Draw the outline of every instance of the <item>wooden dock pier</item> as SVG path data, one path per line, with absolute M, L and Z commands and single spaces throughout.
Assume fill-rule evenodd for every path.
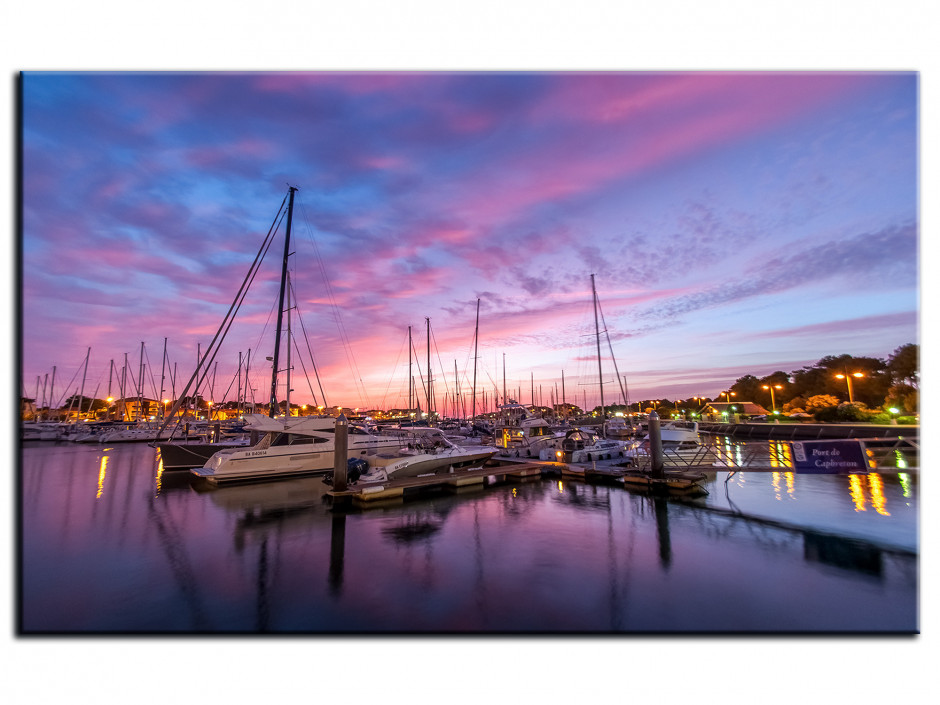
M 326 493 L 334 502 L 352 501 L 367 504 L 383 500 L 393 499 L 439 491 L 454 491 L 485 487 L 488 478 L 495 478 L 495 482 L 504 482 L 513 479 L 542 478 L 542 468 L 536 463 L 527 462 L 496 466 L 486 466 L 464 470 L 456 470 L 451 473 L 431 474 L 423 476 L 396 479 L 353 486 L 341 491 L 332 490 Z
M 651 455 L 576 463 L 497 456 L 481 467 L 444 473 L 350 486 L 345 489 L 328 491 L 327 496 L 336 503 L 352 502 L 366 506 L 438 492 L 461 492 L 479 490 L 494 485 L 552 477 L 588 483 L 618 485 L 628 490 L 682 496 L 707 495 L 705 483 L 719 472 L 794 472 L 791 446 L 784 441 L 785 447 L 768 449 L 763 443 L 749 444 L 733 455 L 722 449 L 701 446 L 691 449 L 667 449 L 663 451 L 661 472 L 653 472 Z M 919 443 L 905 438 L 891 440 L 875 438 L 861 441 L 870 472 L 918 472 Z
M 409 498 L 439 492 L 457 492 L 504 484 L 508 482 L 537 480 L 543 477 L 559 477 L 591 483 L 615 484 L 628 488 L 686 494 L 708 494 L 701 484 L 706 478 L 705 473 L 686 470 L 668 469 L 662 479 L 652 478 L 649 472 L 620 466 L 612 462 L 594 462 L 589 465 L 507 458 L 498 460 L 498 464 L 445 473 L 398 479 L 352 486 L 344 490 L 330 490 L 326 495 L 335 503 L 352 502 L 363 506 L 376 505 L 390 501 L 403 501 Z

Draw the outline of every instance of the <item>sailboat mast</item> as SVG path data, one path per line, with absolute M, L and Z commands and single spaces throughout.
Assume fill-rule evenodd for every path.
M 288 266 L 288 260 L 290 252 L 290 238 L 292 222 L 292 216 L 294 201 L 294 195 L 298 188 L 294 187 L 289 187 L 289 204 L 287 218 L 286 232 L 283 255 L 278 308 L 278 314 L 275 337 L 275 344 L 273 357 L 271 389 L 269 411 L 269 418 L 275 418 L 277 409 L 277 380 L 280 343 L 282 328 L 284 303 Z
M 287 342 L 286 389 L 286 417 L 290 417 L 291 368 L 291 349 L 292 345 L 291 328 L 291 295 L 290 276 L 288 271 L 287 276 Z
M 427 408 L 429 420 L 433 411 L 431 400 L 431 396 L 432 392 L 431 383 L 432 372 L 430 362 L 431 353 L 430 340 L 430 321 L 429 317 L 426 317 L 427 341 L 427 369 L 428 373 L 427 386 Z
M 143 397 L 144 373 L 144 341 L 142 341 L 141 345 L 139 365 L 138 394 L 138 422 L 143 418 L 143 408 L 142 401 Z
M 165 388 L 165 378 L 167 354 L 167 339 L 165 336 L 162 361 L 161 366 L 161 384 L 158 401 L 162 410 L 161 419 L 165 421 L 166 411 L 166 404 L 163 403 Z
M 593 296 L 594 312 L 596 331 L 596 338 L 598 361 L 600 391 L 601 413 L 601 419 L 603 420 L 605 415 L 604 410 L 603 384 L 600 347 L 599 326 L 597 308 L 597 298 L 595 284 L 595 275 L 591 273 L 592 292 Z
M 506 362 L 505 353 L 503 353 L 503 403 L 505 404 L 507 403 L 506 384 Z
M 236 408 L 239 418 L 242 414 L 243 402 L 242 394 L 241 379 L 242 367 L 243 363 L 242 358 L 242 352 L 239 350 L 239 359 L 237 380 L 238 378 L 237 387 L 237 393 Z
M 479 315 L 480 300 L 478 297 L 477 306 L 476 317 L 475 334 L 474 339 L 475 343 L 474 354 L 474 370 L 471 415 L 471 426 L 475 419 L 476 409 L 476 392 L 477 370 L 478 348 Z
M 408 379 L 409 389 L 408 404 L 409 418 L 413 407 L 413 385 L 412 364 L 413 366 L 412 357 L 412 327 L 408 325 L 408 338 L 409 360 L 409 368 Z
M 87 376 L 87 369 L 90 356 L 90 352 L 91 348 L 89 346 L 86 356 L 81 387 L 79 397 L 79 412 L 78 417 L 80 421 L 82 414 L 82 407 L 84 396 L 84 392 L 85 380 Z M 90 410 L 90 404 L 89 406 L 89 412 Z
M 124 365 L 122 369 L 120 387 L 121 391 L 122 413 L 122 421 L 128 420 L 127 404 L 126 399 L 126 379 L 128 359 L 128 353 L 124 353 Z
M 49 402 L 50 410 L 54 402 L 54 386 L 56 371 L 56 366 L 53 366 L 51 383 L 50 384 Z

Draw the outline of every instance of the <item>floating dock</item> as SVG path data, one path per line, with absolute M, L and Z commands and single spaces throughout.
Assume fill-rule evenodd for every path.
M 684 470 L 666 469 L 663 478 L 653 478 L 649 472 L 639 469 L 632 469 L 610 462 L 606 463 L 596 462 L 587 465 L 523 459 L 500 459 L 497 464 L 445 473 L 399 479 L 351 486 L 342 491 L 330 490 L 326 494 L 335 503 L 352 502 L 363 506 L 376 505 L 389 501 L 402 501 L 411 497 L 440 492 L 458 492 L 517 481 L 537 480 L 543 477 L 559 477 L 586 482 L 621 485 L 626 488 L 681 494 L 708 494 L 702 484 L 706 479 L 706 473 Z
M 484 466 L 463 470 L 352 486 L 343 491 L 329 490 L 326 495 L 335 503 L 353 502 L 365 506 L 380 504 L 384 501 L 402 501 L 410 497 L 439 492 L 457 492 L 481 490 L 489 486 L 510 482 L 555 477 L 589 483 L 619 485 L 628 490 L 685 497 L 708 494 L 704 484 L 718 472 L 794 472 L 791 447 L 771 447 L 761 442 L 744 446 L 732 453 L 722 449 L 700 446 L 694 448 L 664 449 L 660 474 L 652 472 L 650 455 L 639 454 L 632 458 L 610 458 L 578 463 L 495 456 Z M 918 472 L 919 443 L 907 438 L 888 439 L 872 438 L 859 441 L 862 461 L 872 472 Z

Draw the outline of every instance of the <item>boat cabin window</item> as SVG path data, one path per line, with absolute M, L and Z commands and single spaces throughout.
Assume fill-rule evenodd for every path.
M 310 444 L 321 443 L 325 443 L 326 439 L 316 437 L 292 434 L 288 433 L 280 433 L 275 438 L 270 445 L 274 447 L 291 445 L 290 446 Z

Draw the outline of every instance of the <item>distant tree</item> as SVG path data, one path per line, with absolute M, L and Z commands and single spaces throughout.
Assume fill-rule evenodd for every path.
M 108 404 L 105 400 L 92 398 L 76 394 L 66 399 L 63 403 L 61 408 L 67 411 L 71 409 L 75 411 L 81 410 L 82 413 L 108 408 Z
M 892 355 L 888 357 L 887 369 L 892 381 L 895 385 L 902 383 L 910 386 L 915 389 L 918 387 L 919 375 L 919 347 L 915 344 L 907 344 L 896 348 Z
M 865 422 L 870 421 L 875 414 L 861 402 L 843 402 L 833 407 L 827 407 L 817 410 L 814 416 L 817 421 L 826 422 L 846 421 Z
M 828 384 L 831 374 L 829 371 L 817 366 L 804 366 L 803 368 L 792 372 L 792 383 L 789 389 L 789 393 L 795 397 L 800 397 L 807 399 L 812 396 L 824 393 L 828 388 Z
M 792 393 L 807 398 L 821 393 L 836 396 L 843 400 L 848 400 L 848 385 L 844 377 L 860 371 L 863 376 L 851 380 L 854 401 L 860 401 L 872 407 L 881 406 L 890 386 L 890 377 L 887 372 L 887 365 L 884 360 L 868 357 L 860 357 L 845 354 L 837 356 L 827 356 L 820 359 L 816 365 L 793 372 L 793 380 Z
M 737 379 L 735 383 L 731 386 L 730 391 L 735 392 L 736 400 L 740 402 L 749 401 L 755 402 L 763 393 L 761 380 L 754 375 L 748 374 Z
M 821 394 L 819 395 L 815 395 L 807 399 L 805 406 L 807 412 L 816 414 L 815 413 L 823 409 L 836 407 L 841 403 L 839 399 L 832 395 Z
M 913 413 L 918 411 L 919 403 L 919 393 L 917 389 L 909 384 L 899 383 L 891 387 L 885 399 L 884 408 L 896 408 L 903 412 Z
M 782 409 L 783 412 L 788 414 L 790 413 L 805 412 L 806 401 L 803 397 L 797 396 L 783 404 Z

